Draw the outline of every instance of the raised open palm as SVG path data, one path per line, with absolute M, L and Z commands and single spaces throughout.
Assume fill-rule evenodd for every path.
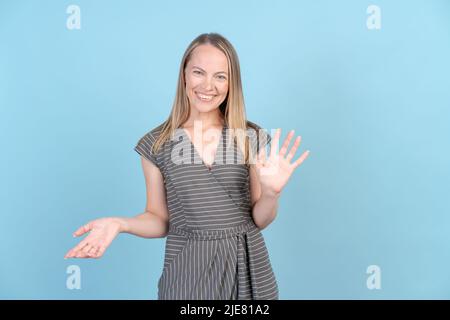
M 255 164 L 256 170 L 262 189 L 275 193 L 275 194 L 280 193 L 295 169 L 309 156 L 309 150 L 304 152 L 295 162 L 291 163 L 292 158 L 293 158 L 301 140 L 301 136 L 297 137 L 289 153 L 287 153 L 289 144 L 294 134 L 294 130 L 290 131 L 278 154 L 277 152 L 281 133 L 281 129 L 277 129 L 271 143 L 270 154 L 268 158 L 266 158 L 266 151 L 264 146 L 257 155 L 256 163 Z
M 120 224 L 117 219 L 108 217 L 109 218 L 102 218 L 94 220 L 82 226 L 73 234 L 75 236 L 80 236 L 88 232 L 90 232 L 87 237 L 82 240 L 79 244 L 67 252 L 64 258 L 100 258 L 104 253 L 106 249 L 120 232 Z

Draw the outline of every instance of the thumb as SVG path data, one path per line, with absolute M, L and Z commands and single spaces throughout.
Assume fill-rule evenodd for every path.
M 77 230 L 74 232 L 73 236 L 75 237 L 80 236 L 84 234 L 92 229 L 92 223 L 90 222 L 82 226 Z

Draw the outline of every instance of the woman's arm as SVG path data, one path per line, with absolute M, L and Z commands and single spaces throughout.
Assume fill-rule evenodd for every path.
M 146 212 L 130 218 L 126 217 L 117 217 L 120 226 L 119 228 L 119 232 L 124 233 L 129 233 L 140 237 L 147 238 L 161 238 L 166 236 L 168 231 L 168 223 L 165 219 L 154 213 L 150 212 Z
M 278 201 L 280 193 L 274 194 L 276 193 L 264 192 L 262 191 L 255 169 L 251 164 L 249 173 L 250 175 L 251 205 L 252 203 L 252 213 L 253 219 L 258 228 L 263 229 L 269 225 L 275 218 L 277 213 L 278 205 Z
M 77 245 L 66 253 L 65 258 L 100 258 L 115 238 L 121 232 L 128 233 L 147 238 L 154 238 L 165 237 L 168 231 L 169 217 L 166 201 L 165 188 L 163 178 L 158 168 L 147 159 L 142 158 L 142 164 L 146 183 L 147 201 L 145 212 L 134 217 L 109 217 L 97 219 L 87 223 L 74 232 L 74 236 L 77 237 L 89 232 L 88 236 Z
M 258 154 L 256 163 L 251 165 L 251 182 L 253 190 L 252 195 L 255 202 L 253 209 L 253 218 L 255 222 L 261 229 L 267 226 L 275 218 L 277 210 L 278 199 L 282 190 L 288 181 L 294 171 L 309 155 L 309 150 L 303 153 L 298 159 L 291 163 L 297 149 L 301 141 L 301 135 L 296 138 L 291 148 L 288 153 L 288 147 L 295 131 L 291 130 L 284 141 L 280 150 L 278 152 L 281 133 L 281 128 L 278 128 L 275 133 L 270 148 L 270 154 L 267 160 L 265 147 L 264 146 Z
M 117 217 L 120 224 L 120 232 L 127 233 L 146 238 L 157 238 L 164 237 L 168 234 L 169 220 L 169 215 L 166 200 L 166 196 L 163 176 L 158 168 L 150 161 L 141 156 L 141 161 L 145 179 L 147 196 L 146 209 L 143 213 L 131 218 L 127 217 Z

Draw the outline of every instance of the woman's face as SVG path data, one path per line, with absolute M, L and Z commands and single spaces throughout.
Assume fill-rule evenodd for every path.
M 198 112 L 209 112 L 219 107 L 226 97 L 228 92 L 228 83 L 229 79 L 228 70 L 228 62 L 225 54 L 215 47 L 208 44 L 197 46 L 193 51 L 190 59 L 187 63 L 185 68 L 186 90 L 191 107 L 196 108 Z

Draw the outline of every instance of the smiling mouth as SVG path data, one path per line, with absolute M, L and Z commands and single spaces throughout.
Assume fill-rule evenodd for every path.
M 207 102 L 212 100 L 216 95 L 207 95 L 196 92 L 195 91 L 196 96 L 202 101 L 203 101 Z

